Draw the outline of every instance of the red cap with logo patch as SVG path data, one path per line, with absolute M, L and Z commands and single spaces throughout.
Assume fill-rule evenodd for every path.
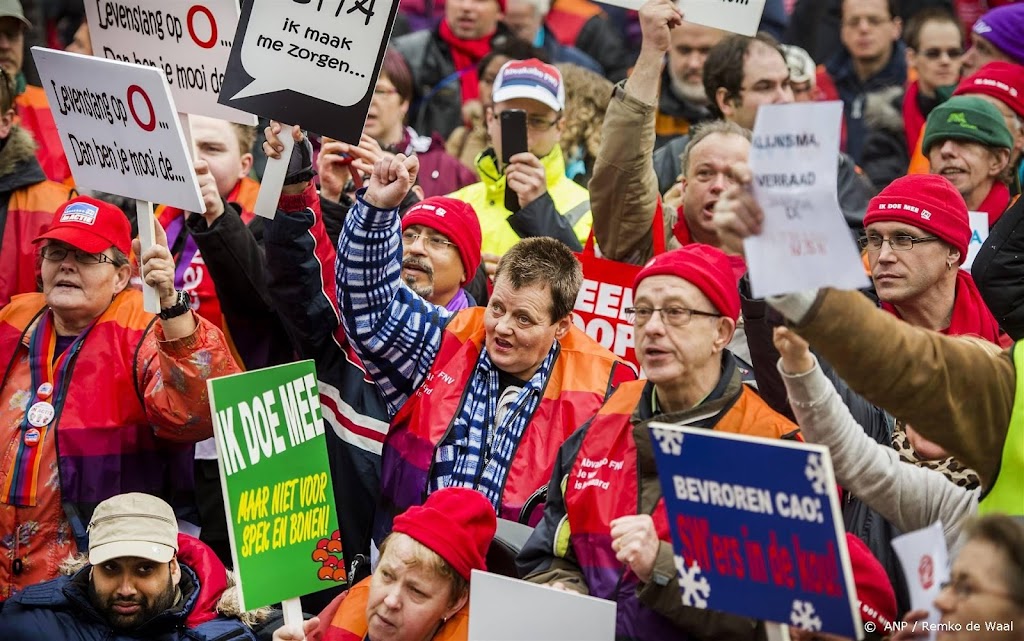
M 410 207 L 402 217 L 402 231 L 413 225 L 422 225 L 436 230 L 447 237 L 455 246 L 465 271 L 465 278 L 462 285 L 473 279 L 480 264 L 482 237 L 480 223 L 474 208 L 469 203 L 446 197 L 435 196 L 421 201 Z
M 93 253 L 100 253 L 113 246 L 126 255 L 131 252 L 131 226 L 127 217 L 121 209 L 111 204 L 86 196 L 80 196 L 63 204 L 55 213 L 54 218 L 48 230 L 33 240 L 34 244 L 47 239 L 60 241 L 86 252 Z
M 864 228 L 876 222 L 901 222 L 917 227 L 946 241 L 960 252 L 960 265 L 966 260 L 971 233 L 969 215 L 965 201 L 957 189 L 944 176 L 929 174 L 903 176 L 894 181 L 870 201 L 863 222 Z

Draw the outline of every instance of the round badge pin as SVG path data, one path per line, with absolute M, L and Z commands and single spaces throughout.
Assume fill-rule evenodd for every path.
M 49 402 L 43 401 L 39 401 L 31 406 L 28 411 L 27 416 L 29 424 L 35 427 L 43 427 L 49 424 L 53 419 L 55 415 L 54 407 Z
M 43 382 L 39 387 L 37 391 L 37 396 L 41 399 L 46 399 L 52 394 L 53 390 L 53 385 L 48 382 Z
M 39 443 L 40 439 L 40 431 L 36 428 L 31 428 L 25 432 L 24 437 L 24 443 L 28 446 L 35 446 Z

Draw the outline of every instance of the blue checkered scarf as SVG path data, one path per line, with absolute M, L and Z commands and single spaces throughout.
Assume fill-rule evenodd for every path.
M 515 451 L 520 439 L 539 404 L 553 364 L 559 350 L 556 340 L 537 371 L 523 387 L 499 424 L 495 425 L 498 399 L 501 393 L 497 368 L 492 363 L 486 350 L 481 350 L 465 399 L 449 433 L 436 452 L 434 470 L 430 483 L 430 492 L 446 487 L 470 487 L 478 490 L 492 503 L 496 511 L 500 511 L 501 493 Z

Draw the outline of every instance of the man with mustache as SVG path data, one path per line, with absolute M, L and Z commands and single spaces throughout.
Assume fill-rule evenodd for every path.
M 401 278 L 408 287 L 428 301 L 453 312 L 476 305 L 476 300 L 462 287 L 475 276 L 480 260 L 481 234 L 479 222 L 472 206 L 465 202 L 445 197 L 433 197 L 419 202 L 407 210 L 402 219 L 402 242 L 404 251 Z
M 178 526 L 171 506 L 157 497 L 140 493 L 128 493 L 115 496 L 97 505 L 89 525 L 90 539 L 87 565 L 74 574 L 31 586 L 0 606 L 0 638 L 15 641 L 26 639 L 89 639 L 117 641 L 132 639 L 169 641 L 213 639 L 244 641 L 255 639 L 248 627 L 236 618 L 220 615 L 218 610 L 228 607 L 227 600 L 217 603 L 225 591 L 224 569 L 218 564 L 188 566 L 179 556 Z M 192 545 L 202 545 L 187 537 L 182 537 Z M 212 594 L 219 587 L 221 594 Z
M 990 227 L 998 220 L 1010 203 L 1008 183 L 1012 180 L 1007 171 L 1014 142 L 1003 116 L 994 105 L 978 96 L 955 96 L 932 111 L 927 121 L 922 147 L 929 160 L 930 173 L 940 175 L 949 180 L 963 197 L 969 211 L 984 211 L 988 216 Z

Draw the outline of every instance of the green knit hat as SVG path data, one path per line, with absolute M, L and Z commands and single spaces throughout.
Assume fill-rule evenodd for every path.
M 934 144 L 950 139 L 973 141 L 989 147 L 1004 148 L 1013 148 L 1013 138 L 1005 123 L 1003 116 L 995 106 L 981 98 L 973 96 L 955 96 L 933 109 L 928 117 L 921 150 L 927 155 Z

